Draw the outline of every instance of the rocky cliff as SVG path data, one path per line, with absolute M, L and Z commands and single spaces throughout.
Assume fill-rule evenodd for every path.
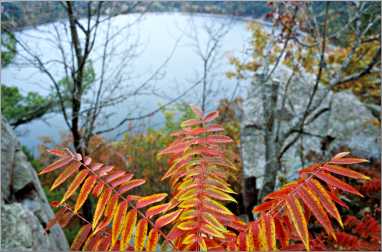
M 1 126 L 1 250 L 8 250 L 37 251 L 59 251 L 68 250 L 68 244 L 62 229 L 56 225 L 52 228 L 48 234 L 45 234 L 44 228 L 49 219 L 53 218 L 53 212 L 44 193 L 36 173 L 24 154 L 21 150 L 21 146 L 11 128 L 2 119 Z
M 371 110 L 354 95 L 351 91 L 333 92 L 327 89 L 325 85 L 320 84 L 313 103 L 321 102 L 316 111 L 322 111 L 322 114 L 305 127 L 306 134 L 291 148 L 286 152 L 281 161 L 283 170 L 279 175 L 293 180 L 297 174 L 296 170 L 313 162 L 318 162 L 330 158 L 333 153 L 337 152 L 343 147 L 349 148 L 353 155 L 372 160 L 381 160 L 380 135 L 380 129 L 378 125 L 373 123 L 376 119 Z M 261 188 L 264 173 L 265 161 L 265 152 L 264 133 L 263 129 L 266 125 L 263 115 L 262 98 L 260 94 L 261 83 L 255 83 L 250 86 L 247 96 L 243 104 L 243 115 L 241 121 L 241 148 L 244 174 L 246 178 L 256 177 L 256 188 Z M 287 98 L 285 110 L 278 114 L 280 123 L 280 133 L 286 132 L 305 111 L 315 81 L 314 76 L 304 73 L 291 79 L 287 92 Z M 279 81 L 281 90 L 277 110 L 281 110 L 281 100 L 287 86 L 288 78 L 291 74 L 287 67 L 281 66 L 273 73 L 273 81 Z

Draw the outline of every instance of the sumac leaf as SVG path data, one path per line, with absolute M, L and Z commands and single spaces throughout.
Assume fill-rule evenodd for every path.
M 45 174 L 53 171 L 64 167 L 70 163 L 73 159 L 71 156 L 65 156 L 60 159 L 42 169 L 39 173 L 39 175 Z
M 76 236 L 71 246 L 71 250 L 77 251 L 80 250 L 81 247 L 88 237 L 92 229 L 91 224 L 87 224 L 87 225 L 82 226 Z
M 155 225 L 156 228 L 160 228 L 176 220 L 180 214 L 183 210 L 181 209 L 169 213 L 160 217 L 156 220 Z
M 92 226 L 93 230 L 95 229 L 105 209 L 106 205 L 110 198 L 112 193 L 112 189 L 110 188 L 106 188 L 99 199 L 94 213 Z
M 126 251 L 125 250 L 129 244 L 130 240 L 133 230 L 135 227 L 137 219 L 137 211 L 136 209 L 132 209 L 126 214 L 123 227 L 122 229 L 121 242 L 121 250 L 124 251 Z
M 53 190 L 59 186 L 63 183 L 71 176 L 78 171 L 78 170 L 82 163 L 74 161 L 70 163 L 64 170 L 55 180 L 50 190 Z
M 97 178 L 96 176 L 91 176 L 87 178 L 82 186 L 81 190 L 77 199 L 74 210 L 75 214 L 81 208 L 88 196 L 96 182 Z
M 134 248 L 135 251 L 143 251 L 144 245 L 144 243 L 146 239 L 148 224 L 146 219 L 140 219 L 137 224 L 135 233 Z
M 160 194 L 155 194 L 143 197 L 137 200 L 136 207 L 137 209 L 142 208 L 154 203 L 161 201 L 167 196 L 167 193 L 158 193 Z
M 81 171 L 80 171 L 70 185 L 64 195 L 60 203 L 62 204 L 63 203 L 69 198 L 70 198 L 77 189 L 81 184 L 84 180 L 88 174 L 90 172 L 86 169 L 85 169 Z

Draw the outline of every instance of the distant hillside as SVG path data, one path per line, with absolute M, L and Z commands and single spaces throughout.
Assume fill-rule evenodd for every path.
M 257 18 L 262 16 L 271 10 L 265 2 L 241 1 L 202 1 L 198 2 L 190 1 L 186 1 L 182 2 L 178 1 L 167 1 L 165 2 L 104 2 L 104 12 L 110 14 L 115 15 L 134 12 L 179 12 L 202 13 L 221 14 L 239 16 L 247 16 Z M 2 24 L 9 29 L 14 30 L 22 28 L 26 26 L 36 25 L 55 21 L 65 16 L 64 8 L 59 2 L 37 1 L 28 1 L 26 2 L 5 2 L 1 3 L 2 11 Z M 88 2 L 80 2 L 74 1 L 75 9 L 79 15 L 83 15 L 86 11 Z

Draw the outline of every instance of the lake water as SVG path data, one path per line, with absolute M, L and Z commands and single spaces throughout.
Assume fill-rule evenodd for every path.
M 109 24 L 110 34 L 114 34 L 113 43 L 109 48 L 114 48 L 110 52 L 111 58 L 106 62 L 107 72 L 105 86 L 111 90 L 114 78 L 119 78 L 121 85 L 118 90 L 114 90 L 114 96 L 134 91 L 161 66 L 159 75 L 140 90 L 140 96 L 124 98 L 122 102 L 105 110 L 105 114 L 112 113 L 112 116 L 103 118 L 96 127 L 102 130 L 114 125 L 127 116 L 133 117 L 150 112 L 156 109 L 159 104 L 163 104 L 185 92 L 202 76 L 202 60 L 197 54 L 197 48 L 191 34 L 197 34 L 201 49 L 206 48 L 208 39 L 205 27 L 218 27 L 223 24 L 227 32 L 223 38 L 215 62 L 212 73 L 213 79 L 212 88 L 213 92 L 208 98 L 208 109 L 214 109 L 221 98 L 245 94 L 245 83 L 242 83 L 236 91 L 236 80 L 228 80 L 224 73 L 232 68 L 229 64 L 228 59 L 230 55 L 241 55 L 248 43 L 250 35 L 247 30 L 245 21 L 227 17 L 207 15 L 193 15 L 177 13 L 147 14 L 143 16 L 136 14 L 115 16 L 110 23 L 104 22 L 100 28 L 91 57 L 97 77 L 102 65 L 100 60 L 103 50 Z M 59 34 L 65 54 L 69 60 L 71 53 L 69 43 L 65 43 L 69 38 L 62 24 L 58 22 L 54 24 L 49 24 L 27 29 L 16 34 L 17 38 L 25 43 L 34 54 L 38 54 L 44 62 L 49 62 L 48 67 L 56 80 L 60 80 L 65 74 L 61 64 L 62 58 L 57 45 L 57 38 Z M 18 47 L 18 54 L 14 62 L 6 68 L 2 69 L 1 82 L 8 85 L 17 86 L 23 94 L 32 90 L 46 96 L 52 88 L 52 82 L 46 75 L 35 68 L 27 66 L 26 61 L 31 58 L 22 48 Z M 50 113 L 42 119 L 18 127 L 17 132 L 22 143 L 34 151 L 42 136 L 48 136 L 58 142 L 61 134 L 68 131 L 61 114 Z M 181 98 L 180 101 L 200 105 L 202 85 L 198 85 Z M 159 113 L 145 121 L 145 126 L 157 127 L 163 124 L 163 116 Z M 129 127 L 126 125 L 116 131 L 104 135 L 110 139 L 114 139 L 122 134 Z M 86 95 L 87 100 L 94 98 L 94 90 L 90 90 Z M 132 52 L 138 56 L 132 61 L 125 61 L 130 58 L 127 54 Z M 143 130 L 142 126 L 134 122 L 138 130 Z M 128 24 L 132 24 L 126 29 L 122 29 Z M 132 44 L 138 46 L 131 50 Z

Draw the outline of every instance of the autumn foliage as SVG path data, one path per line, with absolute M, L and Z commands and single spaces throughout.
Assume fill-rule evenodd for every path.
M 233 142 L 230 137 L 224 135 L 224 129 L 213 121 L 219 116 L 218 111 L 204 115 L 197 107 L 191 107 L 197 118 L 184 121 L 181 125 L 181 130 L 171 134 L 176 139 L 158 154 L 158 158 L 167 157 L 169 167 L 161 179 L 169 183 L 172 195 L 165 201 L 167 193 L 159 193 L 145 196 L 133 194 L 134 189 L 144 184 L 146 180 L 134 178 L 133 174 L 115 167 L 95 162 L 89 157 L 74 153 L 67 149 L 63 150 L 52 149 L 48 151 L 60 159 L 41 170 L 40 175 L 53 172 L 59 172 L 50 190 L 63 186 L 64 181 L 72 179 L 61 201 L 52 203 L 58 210 L 55 218 L 48 223 L 47 230 L 57 223 L 65 227 L 73 217 L 80 218 L 83 224 L 71 246 L 72 250 L 91 250 L 95 251 L 116 250 L 154 251 L 159 246 L 164 250 L 227 250 L 236 251 L 314 249 L 324 248 L 323 241 L 309 232 L 309 224 L 316 221 L 320 224 L 329 238 L 341 242 L 352 241 L 352 237 L 337 230 L 351 224 L 360 229 L 362 225 L 370 225 L 370 220 L 357 221 L 349 216 L 343 221 L 338 206 L 347 207 L 340 197 L 343 193 L 362 197 L 361 193 L 343 179 L 370 180 L 366 176 L 344 166 L 366 162 L 367 160 L 352 157 L 346 152 L 339 153 L 329 161 L 312 165 L 300 170 L 298 179 L 287 184 L 264 198 L 262 203 L 252 210 L 257 218 L 253 221 L 246 223 L 228 209 L 225 204 L 229 202 L 235 202 L 233 191 L 228 181 L 235 178 L 238 171 L 233 161 L 232 148 L 226 147 Z M 90 196 L 97 202 L 92 220 L 86 220 L 80 214 L 83 204 Z M 380 230 L 379 223 L 374 224 L 374 228 Z M 74 198 L 74 204 L 67 203 Z

